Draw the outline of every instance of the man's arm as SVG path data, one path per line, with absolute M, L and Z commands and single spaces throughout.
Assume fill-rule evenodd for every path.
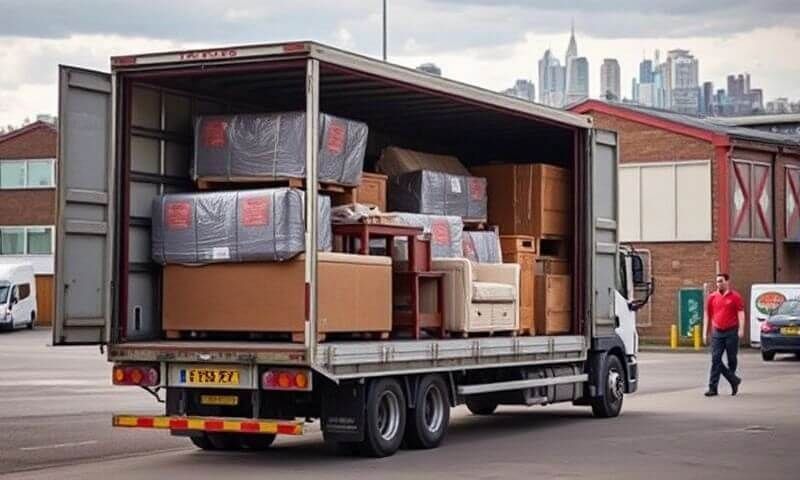
M 744 310 L 739 310 L 738 313 L 738 322 L 739 326 L 738 331 L 738 336 L 741 340 L 742 339 L 744 338 L 745 326 L 745 314 Z
M 709 318 L 710 314 L 709 315 L 710 299 L 710 294 L 707 299 L 706 299 L 703 318 L 703 341 L 706 346 L 708 343 Z

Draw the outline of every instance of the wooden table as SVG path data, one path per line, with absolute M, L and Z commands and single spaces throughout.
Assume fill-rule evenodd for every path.
M 409 265 L 416 265 L 418 260 L 416 254 L 418 249 L 413 247 L 417 236 L 423 233 L 424 229 L 420 227 L 397 225 L 357 223 L 350 224 L 333 224 L 332 231 L 334 237 L 340 236 L 344 239 L 343 246 L 345 253 L 356 253 L 369 256 L 370 239 L 381 239 L 386 241 L 386 255 L 392 257 L 393 249 L 393 241 L 395 237 L 406 237 L 409 245 Z M 355 239 L 361 241 L 357 252 L 355 252 Z

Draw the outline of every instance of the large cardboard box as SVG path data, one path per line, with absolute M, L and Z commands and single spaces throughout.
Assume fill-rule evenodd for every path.
M 502 235 L 527 235 L 536 237 L 551 236 L 570 236 L 572 228 L 571 206 L 572 202 L 572 189 L 570 172 L 562 168 L 541 164 L 530 164 L 520 165 L 504 164 L 473 167 L 472 174 L 487 179 L 488 198 L 488 216 L 489 222 L 498 226 Z
M 300 333 L 304 331 L 305 309 L 304 255 L 286 262 L 263 262 L 216 264 L 200 266 L 168 265 L 163 269 L 163 329 L 169 331 L 287 332 Z M 392 294 L 391 261 L 389 257 L 320 252 L 318 266 L 318 324 L 320 333 L 347 332 L 390 332 L 392 327 Z
M 536 334 L 554 335 L 559 334 L 567 334 L 571 332 L 572 320 L 572 275 L 554 274 L 536 275 L 535 282 L 535 317 L 534 321 Z
M 428 170 L 464 176 L 468 176 L 471 174 L 456 157 L 448 155 L 442 155 L 405 149 L 394 146 L 389 146 L 382 151 L 381 156 L 376 165 L 378 171 L 390 176 L 397 175 L 420 170 Z

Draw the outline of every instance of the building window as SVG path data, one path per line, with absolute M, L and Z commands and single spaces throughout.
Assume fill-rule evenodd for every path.
M 0 188 L 7 189 L 40 188 L 53 188 L 55 185 L 54 159 L 29 159 L 27 160 L 5 160 L 0 162 Z
M 51 226 L 11 226 L 7 227 L 0 227 L 0 255 L 49 255 L 53 254 L 54 244 L 54 228 Z
M 711 207 L 711 166 L 709 161 L 687 161 L 683 162 L 657 162 L 642 164 L 624 164 L 619 167 L 620 237 L 621 241 L 650 242 L 703 241 L 711 241 L 712 230 Z
M 3 228 L 0 228 L 0 254 L 5 255 L 23 255 L 25 252 L 25 229 L 17 227 L 7 227 Z
M 743 240 L 767 240 L 772 238 L 772 168 L 771 164 L 734 159 L 730 173 L 730 200 L 732 205 L 730 218 L 732 238 Z

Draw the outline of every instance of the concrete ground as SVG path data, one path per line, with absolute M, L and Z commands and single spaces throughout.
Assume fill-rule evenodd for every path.
M 96 347 L 50 348 L 48 330 L 0 333 L 0 474 L 9 479 L 112 479 L 255 478 L 341 479 L 369 475 L 376 478 L 629 478 L 760 478 L 798 478 L 800 458 L 796 453 L 800 438 L 800 362 L 786 355 L 771 363 L 762 362 L 757 352 L 743 352 L 739 359 L 744 383 L 738 397 L 731 397 L 723 384 L 719 398 L 703 398 L 709 359 L 706 354 L 646 352 L 640 356 L 641 384 L 639 393 L 627 397 L 621 418 L 606 420 L 593 419 L 587 408 L 557 405 L 546 407 L 502 407 L 491 417 L 472 417 L 462 406 L 454 411 L 447 440 L 438 450 L 402 451 L 392 457 L 380 460 L 338 456 L 323 443 L 315 423 L 302 438 L 280 438 L 270 451 L 258 453 L 212 453 L 195 450 L 186 439 L 170 437 L 161 431 L 112 429 L 109 414 L 114 411 L 159 413 L 161 407 L 143 390 L 110 386 L 109 367 Z

